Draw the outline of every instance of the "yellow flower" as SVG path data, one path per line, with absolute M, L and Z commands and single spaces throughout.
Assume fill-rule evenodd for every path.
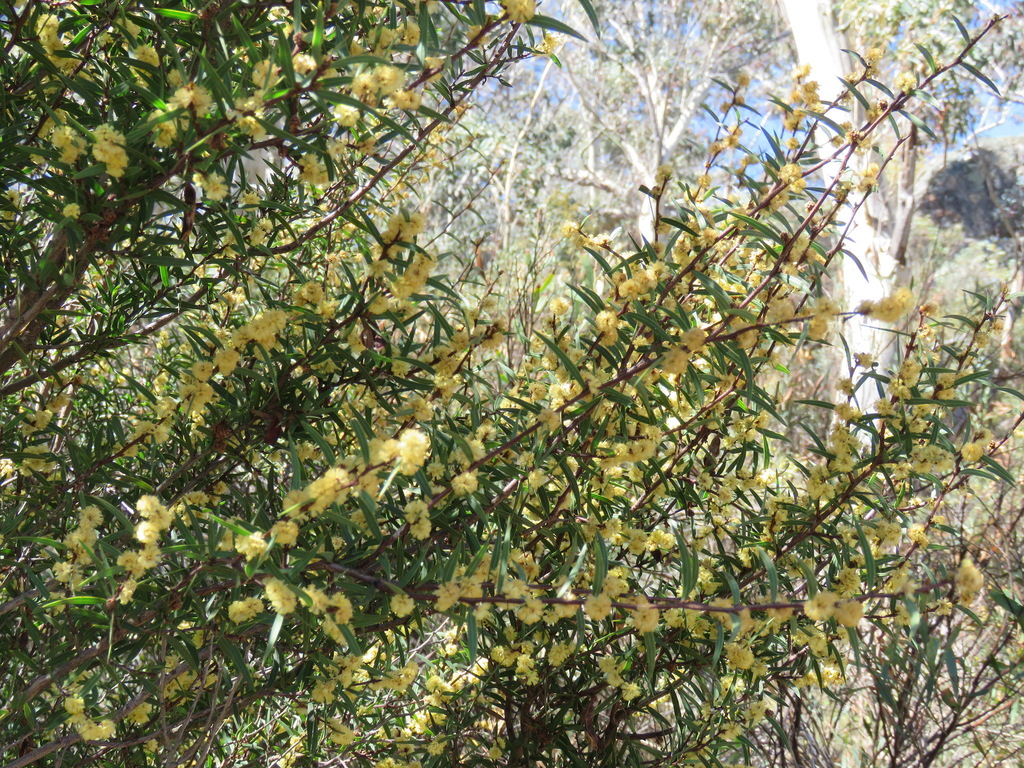
M 894 81 L 895 90 L 908 93 L 914 90 L 917 86 L 917 78 L 912 72 L 903 72 L 896 77 Z
M 825 621 L 833 615 L 837 599 L 837 597 L 834 593 L 822 590 L 818 592 L 815 596 L 804 603 L 804 611 L 806 616 L 814 621 Z
M 404 617 L 408 615 L 414 610 L 415 604 L 414 600 L 406 594 L 395 595 L 391 599 L 391 611 L 397 617 Z
M 452 487 L 453 493 L 457 496 L 464 496 L 475 492 L 479 485 L 476 472 L 474 471 L 463 472 L 452 480 Z
M 970 557 L 965 557 L 961 563 L 955 578 L 955 583 L 960 601 L 965 603 L 973 600 L 983 587 L 985 578 Z
M 745 670 L 749 669 L 753 666 L 755 659 L 754 655 L 750 648 L 735 642 L 727 645 L 725 649 L 728 663 L 732 667 L 739 670 Z
M 975 462 L 981 459 L 984 454 L 983 446 L 976 442 L 969 442 L 964 445 L 961 450 L 961 455 L 964 462 L 969 463 Z
M 587 597 L 584 604 L 584 611 L 589 618 L 594 621 L 599 621 L 607 617 L 612 611 L 612 598 L 606 594 L 597 594 Z
M 874 319 L 889 323 L 894 323 L 910 310 L 913 305 L 913 294 L 908 287 L 901 287 L 893 293 L 877 302 L 867 301 L 861 303 L 857 310 L 860 314 L 865 314 Z
M 107 173 L 114 178 L 121 178 L 128 163 L 128 157 L 123 145 L 125 140 L 124 135 L 119 132 L 109 125 L 101 125 L 93 133 L 94 146 L 91 152 L 97 161 L 105 164 Z
M 283 582 L 276 578 L 269 578 L 264 586 L 265 593 L 274 610 L 278 613 L 284 615 L 294 612 L 297 605 L 297 598 L 293 591 Z
M 658 627 L 660 616 L 658 609 L 652 606 L 644 599 L 638 603 L 637 609 L 631 613 L 634 627 L 637 631 L 644 634 L 654 632 Z
M 863 606 L 861 602 L 857 600 L 849 600 L 837 603 L 834 609 L 834 617 L 839 624 L 846 627 L 855 627 L 859 623 L 863 616 Z
M 242 623 L 251 619 L 265 610 L 262 601 L 258 598 L 252 597 L 245 599 L 237 600 L 231 603 L 228 608 L 228 616 L 231 621 L 235 623 Z
M 502 4 L 508 15 L 510 21 L 517 23 L 524 23 L 532 19 L 536 12 L 536 4 L 535 0 L 502 0 Z

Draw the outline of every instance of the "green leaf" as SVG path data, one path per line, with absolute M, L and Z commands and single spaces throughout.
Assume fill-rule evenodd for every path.
M 568 25 L 551 17 L 540 15 L 535 15 L 525 24 L 535 27 L 560 33 L 580 40 L 586 42 L 587 38 Z
M 608 556 L 607 547 L 602 536 L 598 535 L 593 538 L 596 544 L 594 551 L 595 562 L 594 565 L 594 578 L 592 584 L 592 590 L 594 594 L 600 594 L 603 588 L 603 584 L 608 570 Z
M 943 657 L 947 672 L 949 676 L 951 688 L 954 696 L 959 697 L 960 693 L 959 682 L 959 674 L 955 649 L 952 647 L 947 647 L 943 653 Z
M 276 644 L 283 626 L 285 618 L 283 614 L 275 613 L 275 617 L 271 625 L 268 637 L 267 645 L 262 658 L 262 663 L 265 664 L 270 656 Z
M 648 685 L 652 691 L 655 689 L 656 679 L 655 675 L 657 658 L 655 632 L 644 633 L 643 637 L 645 648 L 646 674 Z
M 961 61 L 960 66 L 967 71 L 977 79 L 986 85 L 996 96 L 1001 95 L 998 88 L 993 81 L 974 66 L 965 61 Z
M 938 69 L 935 61 L 930 51 L 918 43 L 914 43 L 915 46 L 924 57 L 932 74 L 934 74 Z
M 778 597 L 779 591 L 778 586 L 778 576 L 775 564 L 769 555 L 762 546 L 755 547 L 769 581 L 770 593 L 770 601 L 774 603 L 778 601 Z
M 536 335 L 544 342 L 558 359 L 562 366 L 571 377 L 578 382 L 585 391 L 587 386 L 578 368 L 558 345 L 553 339 L 538 332 Z
M 193 12 L 164 8 L 153 8 L 152 11 L 156 15 L 183 21 L 193 21 L 199 19 L 199 15 Z
M 577 0 L 584 10 L 595 32 L 600 36 L 600 26 L 598 17 L 591 0 Z
M 467 646 L 470 664 L 475 663 L 478 653 L 478 628 L 476 618 L 473 611 L 469 611 L 466 618 L 467 636 Z
M 965 44 L 970 44 L 971 41 L 971 37 L 968 31 L 962 22 L 955 16 L 951 16 L 953 22 L 957 28 Z

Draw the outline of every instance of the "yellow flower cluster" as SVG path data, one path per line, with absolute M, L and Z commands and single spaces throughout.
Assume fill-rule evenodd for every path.
M 140 550 L 124 552 L 118 557 L 117 565 L 124 568 L 130 577 L 122 584 L 119 600 L 126 605 L 131 599 L 137 586 L 137 580 L 147 571 L 157 566 L 161 560 L 161 549 L 157 546 L 160 536 L 171 527 L 175 515 L 163 505 L 154 495 L 143 495 L 135 505 L 143 519 L 136 527 L 135 536 L 143 545 Z
M 139 498 L 136 506 L 143 519 L 136 527 L 135 533 L 136 539 L 146 546 L 155 546 L 163 532 L 170 528 L 173 521 L 173 515 L 155 496 L 145 495 Z
M 159 68 L 160 64 L 160 59 L 158 54 L 153 46 L 147 44 L 135 47 L 131 51 L 133 58 L 154 68 Z
M 212 97 L 206 88 L 193 82 L 191 82 L 178 88 L 172 97 L 168 100 L 168 104 L 171 109 L 184 109 L 192 111 L 198 117 L 205 117 L 210 111 L 212 104 Z
M 297 606 L 298 599 L 294 591 L 284 582 L 276 578 L 269 578 L 264 585 L 264 590 L 266 598 L 275 612 L 279 614 L 286 615 L 294 612 Z
M 284 310 L 266 310 L 238 329 L 231 336 L 231 348 L 242 349 L 251 342 L 258 344 L 268 351 L 272 351 L 278 344 L 278 336 L 288 325 L 288 315 Z
M 376 105 L 379 97 L 385 97 L 395 93 L 400 90 L 405 80 L 405 74 L 403 70 L 391 64 L 384 64 L 372 70 L 360 73 L 353 77 L 350 87 L 353 96 L 369 106 Z
M 414 500 L 406 505 L 404 511 L 405 519 L 409 526 L 409 531 L 412 536 L 419 540 L 423 540 L 429 537 L 431 530 L 431 523 L 429 509 L 427 503 L 422 500 Z
M 410 596 L 403 594 L 399 594 L 392 597 L 390 603 L 391 612 L 397 617 L 401 618 L 410 615 L 415 607 L 415 601 Z
M 128 164 L 128 157 L 124 146 L 125 138 L 123 134 L 116 130 L 113 126 L 104 124 L 93 130 L 93 142 L 92 155 L 97 161 L 105 164 L 108 175 L 114 178 L 121 178 Z
M 228 616 L 231 621 L 237 624 L 247 622 L 264 611 L 265 607 L 261 599 L 253 597 L 233 601 L 228 607 Z
M 960 452 L 963 461 L 967 463 L 973 463 L 978 461 L 984 456 L 986 448 L 993 439 L 993 435 L 991 431 L 987 429 L 982 429 L 978 434 L 975 440 L 967 443 L 962 447 Z
M 984 585 L 984 577 L 969 555 L 962 560 L 955 578 L 955 584 L 957 592 L 957 599 L 962 603 L 970 603 L 977 597 Z
M 204 175 L 202 174 L 196 174 L 194 181 L 200 185 L 203 191 L 205 198 L 215 202 L 224 200 L 230 192 L 230 188 L 221 174 L 213 173 Z
M 306 153 L 300 158 L 299 163 L 300 170 L 299 179 L 310 186 L 316 188 L 320 188 L 329 184 L 330 178 L 325 164 L 318 156 L 312 153 Z
M 655 607 L 650 604 L 646 597 L 642 597 L 637 603 L 637 608 L 630 613 L 633 625 L 637 632 L 644 634 L 650 633 L 657 630 L 660 620 L 660 611 Z
M 96 506 L 88 506 L 80 509 L 78 525 L 65 538 L 63 543 L 68 550 L 64 561 L 57 564 L 54 570 L 55 579 L 76 588 L 81 580 L 81 573 L 82 567 L 93 562 L 93 558 L 91 552 L 98 539 L 97 528 L 102 521 L 102 514 Z
M 857 309 L 858 313 L 867 315 L 872 318 L 887 323 L 894 323 L 902 317 L 912 308 L 914 300 L 912 291 L 906 287 L 900 287 L 895 292 L 876 302 L 868 300 L 861 303 Z
M 74 164 L 86 147 L 86 142 L 74 129 L 67 125 L 54 126 L 49 136 L 50 143 L 61 152 L 60 162 L 70 165 Z
M 737 642 L 727 643 L 725 647 L 727 661 L 730 667 L 739 670 L 746 670 L 751 669 L 754 665 L 756 660 L 751 648 L 744 644 Z
M 530 21 L 536 13 L 536 0 L 502 0 L 502 5 L 505 9 L 508 15 L 510 21 L 517 23 L 524 23 Z
M 422 102 L 422 97 L 418 92 L 411 90 L 399 90 L 387 97 L 384 104 L 391 109 L 413 111 L 418 110 Z
M 837 600 L 837 596 L 830 591 L 820 590 L 811 598 L 804 603 L 804 612 L 807 617 L 814 621 L 825 621 L 833 616 Z
M 370 688 L 377 691 L 385 689 L 394 691 L 398 693 L 405 693 L 418 676 L 419 666 L 414 662 L 409 662 L 403 667 L 392 674 L 385 677 L 381 680 L 371 684 Z
M 69 721 L 84 741 L 97 741 L 110 739 L 114 734 L 116 729 L 112 720 L 107 719 L 97 722 L 90 719 L 84 714 L 84 703 L 81 697 L 75 696 L 68 696 L 64 702 L 64 709 L 70 716 Z
M 283 504 L 284 512 L 290 517 L 299 521 L 318 516 L 331 505 L 343 503 L 353 491 L 356 480 L 345 467 L 337 466 L 329 469 L 320 477 L 310 483 L 304 488 L 291 491 L 286 495 Z
M 856 627 L 863 617 L 864 611 L 863 604 L 858 600 L 852 599 L 839 602 L 834 606 L 834 617 L 839 624 L 845 627 Z

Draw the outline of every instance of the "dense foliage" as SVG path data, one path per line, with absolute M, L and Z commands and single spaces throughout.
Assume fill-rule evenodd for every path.
M 587 277 L 551 303 L 532 335 L 517 338 L 500 285 L 481 292 L 457 254 L 435 253 L 423 241 L 424 216 L 408 203 L 474 92 L 516 61 L 546 50 L 545 31 L 572 32 L 527 1 L 355 3 L 27 3 L 0 16 L 3 316 L 0 328 L 0 648 L 0 748 L 8 767 L 59 760 L 74 765 L 533 765 L 711 764 L 752 760 L 746 735 L 778 713 L 792 690 L 841 687 L 850 666 L 882 649 L 897 670 L 910 658 L 947 687 L 934 694 L 952 711 L 1000 692 L 959 683 L 992 668 L 1014 683 L 999 659 L 958 656 L 958 637 L 985 623 L 971 608 L 984 586 L 952 513 L 974 482 L 1010 478 L 996 456 L 1017 418 L 984 421 L 967 397 L 986 391 L 985 349 L 999 339 L 1001 298 L 979 298 L 972 314 L 946 318 L 902 287 L 885 300 L 845 310 L 828 296 L 827 268 L 842 255 L 844 226 L 905 140 L 913 106 L 953 67 L 966 67 L 980 29 L 954 54 L 884 84 L 874 80 L 877 56 L 869 51 L 837 104 L 820 104 L 816 84 L 799 71 L 775 132 L 747 146 L 743 76 L 731 82 L 707 165 L 730 173 L 730 188 L 713 188 L 710 174 L 678 181 L 666 165 L 643 191 L 655 206 L 654 237 L 628 250 L 577 222 L 563 230 Z M 842 319 L 856 312 L 888 326 L 909 317 L 893 369 L 880 369 L 869 350 L 852 350 L 835 401 L 807 401 L 787 425 L 778 409 L 793 354 L 839 337 Z M 810 424 L 805 451 L 782 437 L 802 417 Z M 863 152 L 877 156 L 868 173 L 842 172 Z M 854 100 L 867 105 L 864 125 L 843 124 Z M 815 180 L 825 161 L 841 168 L 826 187 Z

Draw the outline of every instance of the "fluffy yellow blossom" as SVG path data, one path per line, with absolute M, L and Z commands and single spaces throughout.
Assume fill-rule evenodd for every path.
M 430 445 L 430 441 L 426 434 L 417 429 L 408 429 L 403 431 L 398 440 L 397 455 L 400 461 L 399 466 L 399 471 L 407 475 L 415 474 L 424 464 Z
M 414 609 L 415 605 L 414 600 L 410 596 L 403 594 L 392 596 L 390 604 L 391 612 L 397 617 L 404 617 L 410 615 Z
M 265 59 L 256 62 L 250 74 L 250 79 L 257 88 L 262 89 L 266 89 L 276 83 L 280 76 L 280 67 L 275 64 L 269 59 Z
M 295 544 L 297 540 L 299 532 L 299 526 L 294 520 L 282 520 L 273 525 L 270 532 L 276 539 L 278 545 L 285 546 L 291 546 Z
M 74 717 L 84 714 L 84 702 L 82 698 L 77 696 L 68 696 L 64 701 L 63 706 L 66 712 Z
M 398 90 L 387 98 L 385 105 L 393 109 L 409 111 L 413 111 L 418 110 L 422 102 L 422 97 L 418 92 L 411 90 Z
M 964 462 L 968 463 L 972 463 L 981 459 L 984 454 L 983 446 L 976 442 L 968 442 L 960 449 L 961 456 Z
M 741 670 L 745 670 L 749 669 L 753 666 L 755 659 L 754 655 L 750 648 L 742 644 L 733 642 L 726 645 L 725 650 L 728 664 L 735 669 Z
M 589 618 L 594 621 L 600 621 L 607 617 L 611 612 L 613 607 L 611 597 L 603 593 L 591 595 L 587 597 L 584 603 L 584 611 Z
M 916 545 L 923 548 L 928 546 L 929 542 L 925 528 L 923 524 L 914 524 L 909 527 L 907 531 L 907 537 Z
M 67 164 L 74 164 L 86 146 L 84 139 L 68 125 L 55 127 L 49 137 L 50 143 L 61 152 L 60 161 Z
M 340 746 L 347 746 L 353 743 L 356 739 L 356 735 L 353 729 L 337 720 L 337 718 L 332 718 L 329 722 L 331 731 L 330 738 L 333 743 Z
M 321 187 L 326 186 L 329 182 L 329 176 L 325 165 L 319 157 L 311 153 L 306 153 L 300 158 L 299 163 L 300 168 L 299 179 L 313 187 Z
M 457 496 L 464 496 L 475 492 L 479 485 L 476 471 L 466 471 L 452 479 L 452 491 Z
M 631 612 L 631 616 L 635 629 L 640 633 L 644 634 L 653 632 L 657 629 L 660 618 L 660 613 L 658 609 L 651 605 L 644 599 L 638 603 L 636 610 Z
M 804 612 L 806 616 L 814 621 L 825 621 L 833 615 L 837 599 L 837 597 L 834 593 L 823 590 L 818 592 L 815 596 L 804 603 Z
M 376 90 L 383 95 L 387 96 L 399 90 L 405 78 L 404 72 L 400 69 L 392 65 L 383 65 L 375 69 L 372 74 L 372 82 Z
M 199 176 L 198 181 L 202 188 L 205 198 L 212 201 L 222 201 L 228 196 L 230 189 L 223 176 L 216 173 L 212 173 L 205 176 Z
M 426 502 L 421 499 L 417 499 L 408 503 L 405 507 L 404 511 L 405 519 L 410 527 L 410 534 L 415 538 L 421 540 L 428 538 L 432 529 L 429 508 Z
M 984 584 L 984 577 L 970 557 L 965 557 L 960 564 L 955 580 L 958 597 L 961 603 L 970 603 L 981 590 Z
M 834 617 L 839 624 L 846 627 L 856 627 L 864 615 L 863 604 L 857 600 L 846 600 L 836 604 L 834 608 Z
M 152 45 L 141 45 L 132 49 L 132 54 L 133 58 L 154 68 L 158 68 L 160 64 L 160 59 L 158 54 Z
M 557 642 L 548 650 L 547 655 L 548 663 L 555 667 L 559 667 L 575 652 L 576 648 L 575 643 L 563 642 Z
M 297 598 L 294 592 L 283 582 L 276 578 L 269 578 L 264 585 L 264 589 L 268 600 L 275 611 L 280 614 L 286 615 L 295 611 L 297 604 Z
M 140 702 L 126 717 L 127 721 L 134 724 L 144 724 L 150 720 L 153 711 L 155 707 L 149 702 Z
M 215 353 L 212 361 L 214 365 L 221 374 L 226 376 L 233 372 L 240 360 L 240 355 L 235 349 L 223 349 Z
M 912 72 L 904 72 L 896 76 L 894 82 L 895 90 L 906 93 L 913 91 L 918 86 L 917 78 Z
M 265 609 L 263 602 L 258 598 L 253 597 L 234 601 L 228 607 L 228 616 L 231 621 L 235 623 L 242 623 L 250 620 L 260 613 Z
M 889 323 L 895 323 L 913 307 L 913 294 L 909 288 L 901 287 L 893 293 L 877 302 L 865 301 L 858 306 L 857 311 L 874 319 Z
M 502 0 L 502 4 L 508 14 L 510 21 L 517 23 L 524 23 L 529 21 L 536 13 L 536 4 L 535 0 Z
M 316 71 L 318 67 L 317 61 L 309 53 L 297 53 L 292 58 L 292 66 L 294 71 L 298 74 L 305 75 Z
M 680 339 L 683 345 L 692 353 L 698 353 L 703 347 L 707 338 L 707 333 L 703 329 L 695 328 L 683 333 Z
M 98 722 L 95 722 L 87 720 L 77 723 L 75 727 L 81 737 L 85 741 L 100 741 L 110 739 L 114 734 L 116 729 L 113 720 L 106 719 Z
M 194 111 L 197 117 L 204 117 L 209 113 L 212 103 L 212 98 L 208 90 L 202 86 L 195 83 L 189 83 L 178 88 L 168 102 L 169 108 L 174 109 L 180 108 Z
M 606 682 L 610 685 L 617 687 L 623 685 L 624 681 L 621 675 L 621 671 L 623 666 L 614 656 L 602 656 L 598 662 L 598 666 L 604 675 Z
M 111 125 L 101 125 L 93 131 L 93 138 L 94 144 L 92 150 L 93 157 L 98 161 L 105 164 L 108 175 L 114 178 L 120 178 L 123 174 L 128 163 L 128 157 L 124 147 L 125 136 L 119 132 Z

